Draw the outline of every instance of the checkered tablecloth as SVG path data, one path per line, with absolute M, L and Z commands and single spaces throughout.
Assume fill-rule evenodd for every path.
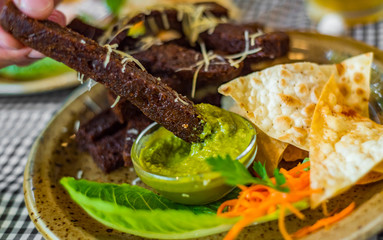
M 49 93 L 26 96 L 0 97 L 0 239 L 42 239 L 42 237 L 35 228 L 29 218 L 27 210 L 24 203 L 22 183 L 23 183 L 23 171 L 33 142 L 38 135 L 46 125 L 51 117 L 60 107 L 73 89 L 68 89 Z M 240 9 L 245 12 L 243 14 L 245 21 L 251 21 L 258 20 L 272 27 L 300 29 L 313 29 L 314 26 L 306 15 L 303 0 L 238 0 L 237 2 Z M 347 32 L 356 39 L 378 47 L 383 50 L 383 21 L 378 23 L 354 27 Z M 372 239 L 383 239 L 383 234 L 382 237 L 376 236 Z

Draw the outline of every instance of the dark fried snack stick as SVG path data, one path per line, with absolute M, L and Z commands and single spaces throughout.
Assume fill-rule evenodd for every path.
M 0 16 L 0 22 L 4 30 L 10 33 L 17 39 L 25 45 L 37 50 L 50 57 L 65 64 L 98 82 L 103 84 L 117 95 L 127 99 L 141 110 L 146 116 L 162 125 L 177 136 L 186 141 L 191 142 L 196 142 L 200 140 L 200 136 L 204 127 L 204 122 L 194 107 L 193 103 L 188 99 L 180 95 L 165 84 L 146 72 L 141 70 L 132 62 L 126 62 L 125 72 L 122 62 L 123 58 L 118 54 L 98 45 L 95 41 L 88 39 L 81 35 L 50 21 L 41 21 L 30 18 L 20 12 L 10 0 L 3 9 Z M 110 56 L 109 61 L 106 60 Z
M 145 51 L 134 54 L 134 57 L 142 63 L 150 73 L 154 74 L 159 73 L 174 74 L 184 81 L 192 82 L 193 76 L 197 68 L 196 63 L 204 59 L 200 52 L 173 44 L 168 44 L 166 43 L 161 45 L 155 45 Z M 239 76 L 243 66 L 242 62 L 238 68 L 231 66 L 229 62 L 225 60 L 222 61 L 217 59 L 211 60 L 207 70 L 203 66 L 198 73 L 198 82 L 215 83 L 222 83 L 233 79 Z
M 131 149 L 135 141 L 140 133 L 148 126 L 153 122 L 142 114 L 140 114 L 133 118 L 128 121 L 127 125 L 123 151 L 122 150 L 122 154 L 125 166 L 130 166 L 131 164 Z
M 210 34 L 207 32 L 201 33 L 200 37 L 205 43 L 207 48 L 216 51 L 220 51 L 232 54 L 243 52 L 245 48 L 245 41 L 244 32 L 248 31 L 249 35 L 256 33 L 263 28 L 254 23 L 253 25 L 247 24 L 236 24 L 226 23 L 224 24 L 218 24 L 214 30 L 214 32 Z M 280 32 L 274 32 L 270 33 L 266 33 L 254 39 L 254 45 L 249 48 L 254 49 L 259 47 L 263 49 L 257 53 L 249 55 L 247 58 L 253 58 L 257 59 L 262 58 L 262 60 L 267 59 L 273 59 L 285 55 L 289 49 L 289 37 L 286 33 Z
M 124 161 L 122 153 L 124 146 L 127 123 L 121 124 L 118 119 L 110 108 L 98 114 L 88 122 L 80 125 L 80 127 L 76 135 L 76 140 L 80 148 L 81 149 L 89 153 L 92 157 L 94 161 L 103 172 L 110 172 L 120 167 L 124 166 Z

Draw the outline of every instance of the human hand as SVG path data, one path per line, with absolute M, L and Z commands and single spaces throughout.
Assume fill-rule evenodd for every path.
M 38 59 L 44 57 L 44 55 L 32 49 L 25 46 L 14 38 L 0 27 L 0 68 L 15 64 L 20 66 L 27 65 Z M 65 17 L 60 11 L 54 10 L 55 4 L 55 0 L 13 0 L 16 6 L 25 14 L 33 18 L 40 19 L 48 19 L 57 23 L 65 27 L 66 22 Z M 4 7 L 5 0 L 0 0 L 0 8 Z

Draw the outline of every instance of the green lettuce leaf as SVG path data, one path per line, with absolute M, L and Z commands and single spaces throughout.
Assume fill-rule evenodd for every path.
M 66 177 L 61 179 L 60 183 L 65 187 L 74 201 L 78 204 L 90 215 L 97 220 L 105 225 L 118 230 L 140 236 L 150 238 L 173 239 L 179 239 L 205 236 L 229 230 L 238 219 L 231 219 L 221 218 L 215 215 L 218 203 L 201 206 L 189 206 L 175 203 L 148 190 L 137 186 L 133 186 L 126 184 L 119 185 L 107 183 L 100 183 Z
M 159 239 L 179 239 L 196 238 L 228 231 L 240 218 L 233 218 L 229 219 L 216 216 L 217 209 L 222 202 L 231 199 L 236 198 L 240 190 L 236 189 L 221 200 L 213 203 L 201 206 L 190 206 L 175 203 L 148 190 L 140 187 L 126 184 L 116 185 L 118 184 L 92 182 L 85 180 L 76 180 L 71 177 L 64 177 L 60 182 L 69 193 L 72 199 L 78 204 L 91 216 L 106 226 L 116 229 L 120 231 L 143 237 Z M 273 213 L 256 220 L 253 224 L 257 224 L 278 219 L 279 210 Z M 301 210 L 309 207 L 309 201 L 305 200 L 293 204 L 296 208 Z
M 35 62 L 30 65 L 21 67 L 15 65 L 9 66 L 0 70 L 0 76 L 12 79 L 23 80 L 30 80 L 43 78 L 52 76 L 56 76 L 66 72 L 73 71 L 73 70 L 62 63 L 56 61 L 50 58 L 44 58 Z

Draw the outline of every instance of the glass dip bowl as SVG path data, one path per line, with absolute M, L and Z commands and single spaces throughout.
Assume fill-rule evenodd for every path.
M 146 136 L 148 136 L 160 128 L 160 124 L 153 123 L 140 133 L 132 147 L 131 153 L 131 157 L 136 173 L 144 183 L 152 188 L 165 197 L 178 203 L 194 205 L 201 204 L 206 204 L 220 199 L 231 191 L 235 187 L 225 184 L 224 179 L 218 172 L 206 172 L 198 174 L 177 177 L 171 176 L 165 176 L 153 173 L 144 167 L 140 159 L 140 155 L 145 146 L 146 140 Z M 247 124 L 248 130 L 252 135 L 249 145 L 246 148 L 236 159 L 236 160 L 241 162 L 245 167 L 249 167 L 254 160 L 257 152 L 256 135 L 255 127 L 246 119 L 242 118 Z

